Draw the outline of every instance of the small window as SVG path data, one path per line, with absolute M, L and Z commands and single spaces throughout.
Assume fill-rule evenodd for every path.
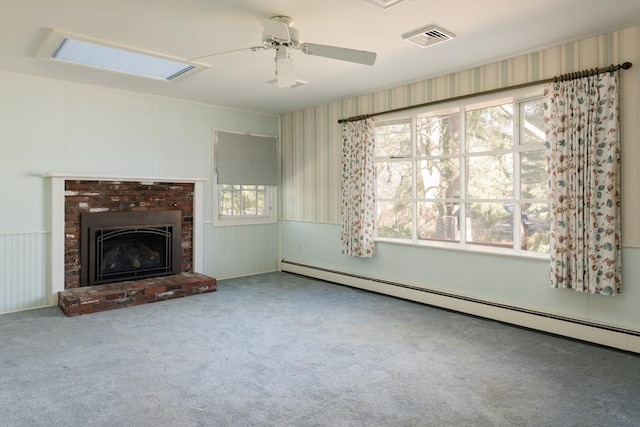
M 215 174 L 213 187 L 214 195 L 214 224 L 221 225 L 239 225 L 269 223 L 275 222 L 277 218 L 276 211 L 276 185 L 278 177 L 277 146 L 275 137 L 264 136 L 233 132 L 214 131 L 214 168 Z
M 263 185 L 219 185 L 220 218 L 236 218 L 240 217 L 247 218 L 260 218 L 270 216 L 270 208 L 268 193 L 269 195 L 268 187 Z

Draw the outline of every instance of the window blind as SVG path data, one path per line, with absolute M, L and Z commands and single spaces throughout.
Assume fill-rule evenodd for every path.
M 214 154 L 218 184 L 273 185 L 278 185 L 277 154 L 276 137 L 271 137 L 221 131 L 215 131 L 216 140 Z

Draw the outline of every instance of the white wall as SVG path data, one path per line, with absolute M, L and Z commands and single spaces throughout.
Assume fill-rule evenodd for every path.
M 640 115 L 640 27 L 634 27 L 564 44 L 475 68 L 288 114 L 282 117 L 282 189 L 281 254 L 283 258 L 324 268 L 421 287 L 592 322 L 640 331 L 640 184 Z M 377 253 L 375 259 L 353 259 L 340 253 L 339 200 L 340 128 L 337 119 L 392 109 L 539 80 L 570 72 L 625 62 L 633 62 L 633 68 L 621 72 L 623 259 L 623 294 L 615 297 L 582 294 L 548 287 L 548 261 L 511 256 L 501 256 L 377 242 Z
M 205 239 L 205 274 L 220 278 L 276 270 L 278 227 L 267 226 L 251 240 L 237 241 L 235 233 L 211 227 L 212 128 L 218 128 L 279 136 L 279 117 L 259 114 L 147 95 L 4 72 L 0 72 L 0 313 L 45 305 L 48 301 L 50 279 L 47 275 L 49 258 L 47 248 L 50 231 L 50 197 L 48 184 L 41 174 L 54 172 L 206 179 L 204 205 L 205 233 L 216 238 Z M 260 254 L 235 265 L 233 269 L 223 270 L 218 259 L 223 253 L 213 247 L 236 247 L 235 253 L 241 253 L 246 249 L 263 249 Z

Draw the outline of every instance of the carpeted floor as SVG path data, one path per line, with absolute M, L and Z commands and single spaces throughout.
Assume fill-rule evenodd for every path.
M 218 292 L 67 319 L 57 307 L 0 315 L 0 426 L 484 426 L 640 426 L 640 356 L 557 337 L 285 273 L 270 273 L 218 282 Z

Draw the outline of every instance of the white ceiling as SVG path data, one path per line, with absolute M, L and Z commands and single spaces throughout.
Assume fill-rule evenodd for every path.
M 640 24 L 640 0 L 409 0 L 385 10 L 367 0 L 10 0 L 0 0 L 0 69 L 4 70 L 183 99 L 247 110 L 278 114 L 293 111 L 440 75 L 597 34 Z M 276 15 L 291 16 L 302 41 L 378 52 L 376 65 L 369 66 L 306 55 L 299 51 L 293 51 L 297 77 L 309 84 L 291 89 L 281 89 L 265 83 L 275 77 L 274 50 L 243 51 L 205 59 L 211 68 L 175 83 L 161 82 L 58 63 L 37 58 L 35 54 L 48 29 L 53 28 L 138 48 L 185 58 L 261 45 L 262 27 L 258 17 L 270 17 Z M 433 23 L 455 34 L 456 39 L 423 49 L 402 39 L 401 34 Z

